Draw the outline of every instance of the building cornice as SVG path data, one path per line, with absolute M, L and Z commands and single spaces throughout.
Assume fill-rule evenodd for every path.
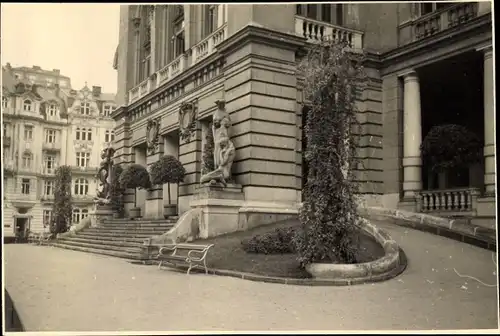
M 483 45 L 492 39 L 492 20 L 491 15 L 482 15 L 464 24 L 444 30 L 431 37 L 413 42 L 392 50 L 381 55 L 381 75 L 386 75 L 399 72 L 411 67 L 412 68 L 422 66 L 437 59 L 436 54 L 449 54 L 453 52 L 461 52 L 464 48 L 472 50 L 479 45 Z M 446 49 L 453 49 L 449 53 Z

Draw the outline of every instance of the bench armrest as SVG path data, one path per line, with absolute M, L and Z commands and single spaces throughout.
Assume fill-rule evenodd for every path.
M 158 255 L 161 255 L 165 253 L 163 252 L 174 252 L 174 254 L 176 250 L 176 246 L 171 247 L 169 246 L 164 246 L 159 249 Z

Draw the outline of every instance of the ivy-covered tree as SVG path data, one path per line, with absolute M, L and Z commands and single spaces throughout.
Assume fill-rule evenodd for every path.
M 151 188 L 152 184 L 151 183 L 150 176 L 146 168 L 139 164 L 131 164 L 124 169 L 120 176 L 119 181 L 121 187 L 125 189 L 130 188 L 134 189 L 134 207 L 137 207 L 137 193 L 136 189 L 146 189 Z
M 456 168 L 467 168 L 472 164 L 479 162 L 483 157 L 483 142 L 476 134 L 470 131 L 464 126 L 453 124 L 445 124 L 432 127 L 425 137 L 420 147 L 422 156 L 429 162 L 432 170 L 436 172 L 441 172 Z
M 212 125 L 210 122 L 209 128 L 208 126 L 206 137 L 206 141 L 204 145 L 203 153 L 202 170 L 202 174 L 206 174 L 210 172 L 215 170 L 214 157 L 214 138 L 212 129 Z
M 307 181 L 302 191 L 304 201 L 300 213 L 301 226 L 295 237 L 295 242 L 298 259 L 302 266 L 314 262 L 333 262 L 352 263 L 357 261 L 355 257 L 358 247 L 358 230 L 355 224 L 359 217 L 357 213 L 357 202 L 358 186 L 353 172 L 357 166 L 356 151 L 359 135 L 357 111 L 355 104 L 356 92 L 364 80 L 364 72 L 361 63 L 363 54 L 350 52 L 346 43 L 336 43 L 329 40 L 311 48 L 299 67 L 304 79 L 304 96 L 309 107 L 304 128 L 306 140 L 305 157 L 308 167 Z
M 72 179 L 71 168 L 65 165 L 57 168 L 55 172 L 55 178 L 54 201 L 52 212 L 52 220 L 50 230 L 53 234 L 63 233 L 67 231 L 71 222 L 72 212 L 72 206 L 71 183 Z
M 124 215 L 124 197 L 125 189 L 121 185 L 119 179 L 123 172 L 123 168 L 119 165 L 113 165 L 111 172 L 112 176 L 112 182 L 110 186 L 111 203 L 113 211 L 118 214 L 118 217 L 122 218 Z
M 183 181 L 186 172 L 184 167 L 178 159 L 171 155 L 164 155 L 157 161 L 151 165 L 150 169 L 151 183 L 155 185 L 162 185 L 167 183 L 168 197 L 168 204 L 171 204 L 171 200 L 170 183 L 178 183 Z

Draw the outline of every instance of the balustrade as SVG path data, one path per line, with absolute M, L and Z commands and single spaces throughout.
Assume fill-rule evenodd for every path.
M 428 213 L 459 212 L 475 212 L 477 205 L 477 199 L 480 194 L 478 188 L 463 188 L 459 189 L 437 190 L 421 191 L 417 197 L 418 212 Z

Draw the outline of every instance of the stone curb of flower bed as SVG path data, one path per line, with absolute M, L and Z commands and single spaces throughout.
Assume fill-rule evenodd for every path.
M 377 220 L 385 220 L 390 219 L 394 224 L 419 230 L 446 237 L 455 240 L 473 245 L 496 252 L 496 234 L 495 230 L 481 227 L 475 227 L 459 221 L 425 214 L 417 213 L 401 210 L 378 207 L 367 207 L 365 208 L 360 208 L 359 212 L 362 216 Z
M 328 269 L 326 277 L 307 279 L 288 278 L 267 276 L 244 272 L 230 270 L 214 269 L 208 269 L 209 274 L 235 277 L 248 280 L 273 283 L 296 285 L 319 286 L 342 286 L 378 282 L 388 280 L 402 273 L 405 269 L 407 264 L 407 260 L 403 251 L 390 235 L 383 230 L 375 226 L 367 220 L 361 218 L 360 228 L 367 232 L 371 236 L 383 247 L 385 254 L 383 257 L 371 262 L 356 264 L 326 264 Z M 180 270 L 186 270 L 185 266 L 178 265 L 173 267 Z M 153 260 L 152 263 L 158 263 Z

